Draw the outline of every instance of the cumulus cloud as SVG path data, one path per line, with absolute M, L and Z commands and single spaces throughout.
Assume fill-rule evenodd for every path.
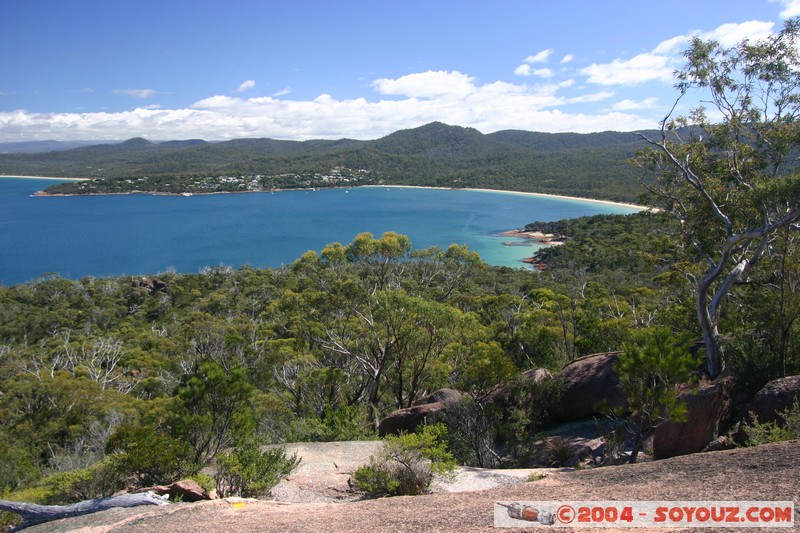
M 616 59 L 610 63 L 604 64 L 593 64 L 580 70 L 580 74 L 587 76 L 587 82 L 603 85 L 634 85 L 654 80 L 658 80 L 667 82 L 672 81 L 674 69 L 669 57 L 650 53 L 644 53 L 627 60 Z
M 768 0 L 773 3 L 780 3 L 783 7 L 782 11 L 780 12 L 780 16 L 785 19 L 792 18 L 790 17 L 800 16 L 800 0 Z
M 515 69 L 514 74 L 521 76 L 534 76 L 544 78 L 552 78 L 555 74 L 552 69 L 546 68 L 537 69 L 533 69 L 530 64 L 523 64 Z
M 256 86 L 256 82 L 254 80 L 248 79 L 240 84 L 237 90 L 237 92 L 243 92 L 253 88 Z
M 561 59 L 560 63 L 564 64 L 572 62 L 575 58 L 574 54 L 567 54 Z
M 116 94 L 124 95 L 129 96 L 140 99 L 145 99 L 155 95 L 157 91 L 150 89 L 132 89 L 119 89 L 112 91 Z
M 287 95 L 291 93 L 291 88 L 289 87 L 285 87 L 285 88 L 281 90 L 276 92 L 273 96 L 278 97 Z
M 553 49 L 545 49 L 534 55 L 528 56 L 522 61 L 529 64 L 542 62 L 546 62 L 553 53 Z
M 643 109 L 652 109 L 656 107 L 658 100 L 656 97 L 651 97 L 641 100 L 624 99 L 614 104 L 611 109 L 615 111 L 627 111 Z
M 311 100 L 300 100 L 268 96 L 248 98 L 226 95 L 216 95 L 198 101 L 184 109 L 141 108 L 117 113 L 34 113 L 22 110 L 0 114 L 0 139 L 121 139 L 137 136 L 159 139 L 200 138 L 215 140 L 248 137 L 264 137 L 295 140 L 330 138 L 374 139 L 400 129 L 416 127 L 434 121 L 473 127 L 486 133 L 506 129 L 525 129 L 535 131 L 552 131 L 591 132 L 611 129 L 627 131 L 655 127 L 658 121 L 619 110 L 568 113 L 569 105 L 587 105 L 611 98 L 613 94 L 606 91 L 566 96 L 560 93 L 572 85 L 571 81 L 533 85 L 518 84 L 501 81 L 479 83 L 475 78 L 457 71 L 428 71 L 391 79 L 383 78 L 373 82 L 372 87 L 379 96 L 392 96 L 374 101 L 366 98 L 338 99 L 324 93 Z
M 528 64 L 523 64 L 519 66 L 514 70 L 514 74 L 520 76 L 530 76 L 532 72 L 532 67 Z
M 454 97 L 462 97 L 474 91 L 474 78 L 457 71 L 429 71 L 422 73 L 411 74 L 395 79 L 382 78 L 375 81 L 371 85 L 382 95 L 402 95 L 417 98 L 429 98 L 449 96 Z
M 705 40 L 713 40 L 717 41 L 724 47 L 731 47 L 736 45 L 747 39 L 753 42 L 763 40 L 771 35 L 774 24 L 773 22 L 758 21 L 755 20 L 737 24 L 725 24 L 709 32 L 701 33 L 699 36 Z
M 545 78 L 552 77 L 554 74 L 552 70 L 547 68 L 535 69 L 530 65 L 537 63 L 542 63 L 547 62 L 553 51 L 552 49 L 546 49 L 536 54 L 529 56 L 524 59 L 522 64 L 515 69 L 514 74 L 520 76 L 535 76 Z
M 715 29 L 707 32 L 694 31 L 684 35 L 675 36 L 659 43 L 652 51 L 639 54 L 629 59 L 614 59 L 611 63 L 593 64 L 580 70 L 580 73 L 587 77 L 587 82 L 603 85 L 635 85 L 651 81 L 673 82 L 673 71 L 680 67 L 683 61 L 682 53 L 690 45 L 692 37 L 698 37 L 704 40 L 715 40 L 725 47 L 732 47 L 746 39 L 753 41 L 763 40 L 771 34 L 774 23 L 754 20 L 740 23 L 723 24 Z

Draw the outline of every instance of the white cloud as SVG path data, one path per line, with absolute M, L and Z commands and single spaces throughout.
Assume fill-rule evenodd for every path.
M 753 20 L 737 24 L 724 24 L 712 31 L 700 34 L 700 37 L 705 40 L 713 40 L 717 41 L 724 47 L 732 47 L 740 43 L 746 39 L 752 42 L 763 40 L 772 34 L 773 22 L 766 22 Z
M 627 99 L 622 100 L 614 104 L 611 109 L 615 111 L 627 111 L 643 109 L 651 109 L 655 108 L 658 102 L 658 98 L 654 97 L 649 97 L 639 101 Z
M 374 139 L 400 129 L 415 127 L 434 121 L 473 127 L 487 133 L 504 129 L 559 132 L 585 132 L 609 130 L 627 131 L 657 127 L 657 119 L 618 110 L 601 110 L 577 113 L 568 111 L 570 105 L 588 105 L 611 98 L 613 93 L 605 91 L 563 95 L 564 90 L 576 91 L 571 80 L 531 85 L 504 82 L 478 83 L 474 77 L 455 71 L 430 71 L 398 77 L 377 79 L 372 85 L 380 99 L 371 101 L 365 98 L 339 99 L 324 93 L 311 100 L 297 100 L 267 96 L 250 98 L 222 95 L 211 96 L 182 109 L 163 109 L 143 108 L 113 113 L 34 113 L 22 110 L 0 113 L 0 140 L 66 139 L 81 140 L 121 139 L 139 136 L 155 139 L 201 138 L 215 140 L 248 137 L 262 137 L 297 140 L 327 138 Z
M 691 34 L 676 36 L 661 42 L 653 49 L 652 53 L 658 55 L 676 55 L 681 53 L 690 46 L 693 36 L 699 32 L 694 32 Z
M 651 81 L 673 82 L 674 71 L 682 65 L 684 60 L 682 54 L 690 45 L 693 37 L 698 37 L 704 40 L 715 40 L 728 49 L 747 39 L 754 41 L 763 40 L 771 34 L 774 23 L 753 20 L 740 23 L 724 24 L 711 31 L 701 32 L 696 30 L 684 35 L 678 35 L 660 42 L 652 51 L 639 54 L 629 59 L 614 59 L 611 63 L 593 64 L 580 70 L 580 73 L 586 76 L 588 82 L 603 85 L 635 85 Z
M 536 69 L 531 68 L 531 66 L 527 64 L 523 64 L 516 68 L 514 72 L 515 75 L 524 76 L 534 76 L 544 78 L 552 78 L 555 74 L 552 70 L 548 68 Z
M 569 63 L 572 62 L 575 58 L 574 54 L 567 54 L 561 59 L 560 63 L 563 64 Z
M 276 92 L 273 96 L 278 97 L 287 95 L 291 93 L 291 88 L 289 87 L 285 87 L 285 88 L 281 90 Z
M 248 79 L 240 84 L 237 90 L 237 92 L 243 92 L 253 88 L 256 86 L 256 82 L 254 80 Z
M 785 19 L 786 19 L 800 15 L 800 0 L 768 0 L 773 3 L 778 3 L 782 5 L 784 9 L 780 12 L 780 16 Z
M 602 101 L 612 97 L 614 93 L 606 91 L 603 91 L 595 93 L 590 93 L 569 98 L 565 102 L 572 103 L 589 103 Z
M 627 60 L 616 59 L 609 64 L 594 64 L 580 70 L 580 74 L 587 75 L 587 82 L 605 85 L 633 85 L 655 80 L 668 82 L 673 80 L 673 67 L 669 57 L 650 53 L 644 53 Z
M 463 97 L 474 91 L 473 78 L 457 71 L 429 71 L 422 73 L 411 74 L 395 79 L 382 78 L 375 81 L 371 84 L 380 94 L 389 95 L 402 95 L 417 98 L 428 98 L 449 96 L 454 97 Z
M 532 71 L 532 67 L 528 64 L 524 64 L 519 66 L 514 70 L 514 74 L 520 76 L 530 76 Z
M 152 89 L 151 89 L 118 89 L 113 91 L 115 94 L 119 94 L 141 99 L 145 99 L 154 95 L 158 92 Z
M 529 56 L 524 59 L 523 62 L 529 64 L 535 63 L 546 62 L 553 52 L 553 49 L 546 49 L 534 55 Z

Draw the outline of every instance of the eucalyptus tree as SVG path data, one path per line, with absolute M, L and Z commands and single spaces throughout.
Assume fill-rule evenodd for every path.
M 783 31 L 762 41 L 746 41 L 727 49 L 719 43 L 695 38 L 685 53 L 686 64 L 676 75 L 679 97 L 662 123 L 660 138 L 643 137 L 651 148 L 636 155 L 638 163 L 654 173 L 642 180 L 653 204 L 674 215 L 679 221 L 685 241 L 702 258 L 704 266 L 693 275 L 696 292 L 696 311 L 706 350 L 706 371 L 712 378 L 720 373 L 724 365 L 720 344 L 720 317 L 726 298 L 737 284 L 745 282 L 758 262 L 772 252 L 772 244 L 780 229 L 797 230 L 800 217 L 800 174 L 796 165 L 800 150 L 800 56 L 797 48 L 800 35 L 800 19 L 787 20 Z M 674 116 L 684 100 L 699 95 L 701 105 L 691 110 L 687 116 Z

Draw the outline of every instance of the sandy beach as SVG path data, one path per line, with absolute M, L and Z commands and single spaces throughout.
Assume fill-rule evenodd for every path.
M 509 194 L 547 198 L 555 198 L 569 200 L 582 201 L 607 205 L 625 207 L 642 211 L 652 208 L 636 204 L 580 197 L 542 193 L 480 188 L 463 188 L 404 185 L 365 185 L 363 187 L 409 188 L 433 189 L 444 190 L 462 190 L 484 192 L 504 194 Z
M 636 204 L 595 199 L 562 195 L 515 191 L 477 188 L 475 189 L 466 189 L 476 191 L 531 196 L 547 198 L 555 198 L 569 200 L 583 201 L 600 204 L 632 208 L 641 211 L 651 209 L 649 207 Z

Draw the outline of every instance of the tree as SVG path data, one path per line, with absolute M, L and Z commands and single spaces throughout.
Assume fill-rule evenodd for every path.
M 776 233 L 784 227 L 796 230 L 800 212 L 800 175 L 794 162 L 800 152 L 800 58 L 797 47 L 800 34 L 800 19 L 788 20 L 780 33 L 760 42 L 745 41 L 733 48 L 724 48 L 719 43 L 695 38 L 686 53 L 687 64 L 677 75 L 678 100 L 662 123 L 660 139 L 644 138 L 652 148 L 637 155 L 638 164 L 654 172 L 655 180 L 644 181 L 654 204 L 665 209 L 679 220 L 686 240 L 707 265 L 692 279 L 696 285 L 696 312 L 706 349 L 706 372 L 713 378 L 720 373 L 724 364 L 721 351 L 719 323 L 724 302 L 734 286 L 745 281 L 759 260 L 770 254 Z M 703 94 L 712 111 L 709 115 L 703 107 L 692 110 L 688 117 L 671 118 L 682 99 L 697 91 Z M 722 117 L 717 123 L 711 117 Z
M 228 372 L 215 362 L 202 362 L 194 375 L 187 378 L 180 388 L 177 395 L 179 403 L 173 417 L 173 427 L 178 436 L 184 439 L 193 450 L 192 463 L 205 466 L 220 450 L 235 444 L 237 440 L 252 433 L 255 427 L 255 416 L 249 403 L 253 393 L 253 387 L 247 380 L 246 372 L 241 367 L 237 367 Z
M 689 349 L 691 344 L 686 338 L 677 339 L 669 329 L 664 328 L 641 329 L 634 333 L 632 341 L 623 345 L 624 352 L 619 358 L 614 369 L 619 377 L 622 390 L 628 400 L 630 415 L 627 419 L 626 426 L 632 441 L 632 450 L 629 460 L 630 464 L 636 462 L 639 450 L 644 440 L 662 423 L 669 420 L 680 421 L 684 420 L 686 415 L 686 406 L 678 397 L 679 387 L 691 381 L 693 372 L 699 364 L 698 357 L 692 354 Z
M 379 403 L 387 387 L 394 396 L 396 408 L 408 407 L 419 397 L 440 385 L 434 375 L 446 373 L 442 366 L 442 357 L 449 344 L 454 342 L 462 314 L 456 309 L 446 304 L 411 296 L 401 290 L 381 290 L 362 303 L 351 303 L 349 308 L 337 310 L 314 340 L 333 364 L 355 366 L 351 371 L 362 376 L 362 385 L 357 388 L 365 391 L 374 427 L 379 423 Z

